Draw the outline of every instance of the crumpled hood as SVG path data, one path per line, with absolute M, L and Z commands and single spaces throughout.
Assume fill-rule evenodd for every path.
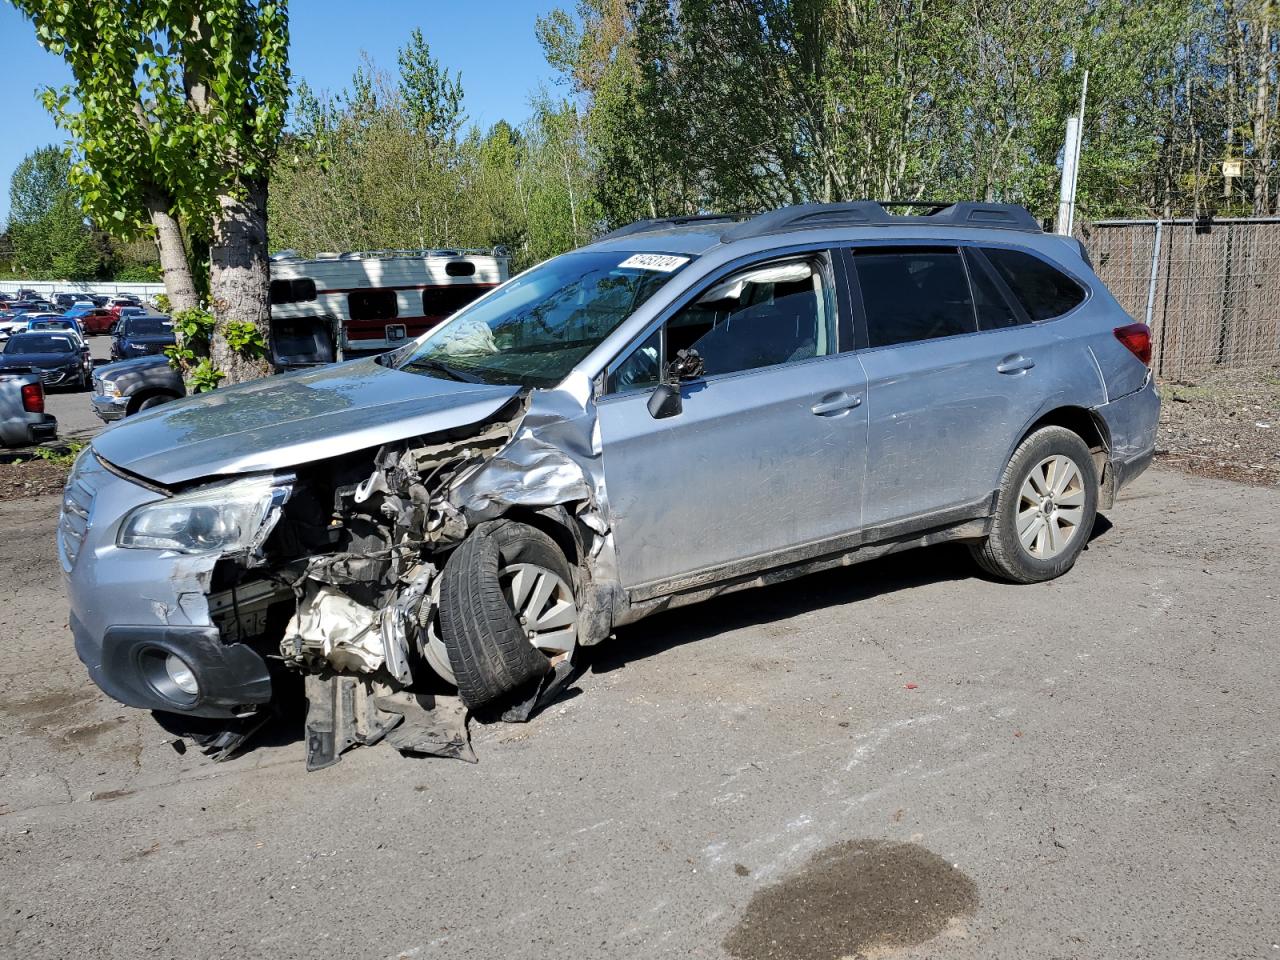
M 493 416 L 520 388 L 462 383 L 382 367 L 371 358 L 288 374 L 279 375 L 186 398 L 125 419 L 96 437 L 92 445 L 97 454 L 110 463 L 162 485 L 177 484 L 204 477 L 284 469 L 401 439 L 472 424 Z

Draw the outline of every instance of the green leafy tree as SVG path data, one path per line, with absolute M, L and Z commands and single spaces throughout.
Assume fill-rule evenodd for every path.
M 102 277 L 108 266 L 112 252 L 87 224 L 68 180 L 70 165 L 66 152 L 56 147 L 43 147 L 24 158 L 11 177 L 9 234 L 13 245 L 13 268 L 28 278 L 86 280 Z
M 33 21 L 39 41 L 70 64 L 74 82 L 65 89 L 45 91 L 45 102 L 59 124 L 71 135 L 75 161 L 70 179 L 91 219 L 123 237 L 146 231 L 155 238 L 170 299 L 177 311 L 197 306 L 195 282 L 181 224 L 186 224 L 193 239 L 209 241 L 211 303 L 217 322 L 210 340 L 211 361 L 230 383 L 264 374 L 268 367 L 261 355 L 231 347 L 227 325 L 247 323 L 269 336 L 269 285 L 266 224 L 269 170 L 277 149 L 288 103 L 288 22 L 286 0 L 13 0 Z

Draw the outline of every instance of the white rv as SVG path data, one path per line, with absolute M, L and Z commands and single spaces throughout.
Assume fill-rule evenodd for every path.
M 386 250 L 337 254 L 323 253 L 309 260 L 289 251 L 272 256 L 270 292 L 273 328 L 297 319 L 324 318 L 330 325 L 338 358 L 389 350 L 426 331 L 509 277 L 509 259 L 500 247 L 495 250 Z

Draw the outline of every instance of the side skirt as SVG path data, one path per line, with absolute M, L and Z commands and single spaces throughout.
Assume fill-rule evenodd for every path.
M 615 625 L 633 622 L 658 611 L 699 602 L 729 592 L 781 582 L 824 570 L 851 565 L 913 548 L 947 542 L 980 539 L 987 535 L 995 498 L 994 494 L 975 503 L 794 548 L 780 553 L 752 558 L 628 589 L 629 609 L 614 618 Z

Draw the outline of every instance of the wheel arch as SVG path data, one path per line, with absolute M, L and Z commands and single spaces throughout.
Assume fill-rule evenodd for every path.
M 1109 452 L 1111 448 L 1111 436 L 1105 420 L 1094 411 L 1077 405 L 1063 404 L 1044 410 L 1025 425 L 1007 451 L 998 469 L 1001 473 L 1018 447 L 1034 432 L 1047 426 L 1058 426 L 1076 433 L 1091 450 L 1099 483 L 1099 507 L 1109 508 L 1114 500 L 1112 472 L 1109 463 Z M 999 480 L 999 472 L 996 478 L 997 487 Z
M 524 507 L 515 507 L 502 514 L 500 518 L 523 523 L 548 535 L 562 552 L 572 568 L 580 570 L 584 547 L 578 524 L 564 507 L 558 505 L 537 510 Z
M 168 397 L 170 401 L 180 399 L 181 395 L 172 390 L 161 388 L 149 388 L 130 395 L 126 411 L 127 416 L 137 413 L 142 402 L 153 397 L 160 396 Z

